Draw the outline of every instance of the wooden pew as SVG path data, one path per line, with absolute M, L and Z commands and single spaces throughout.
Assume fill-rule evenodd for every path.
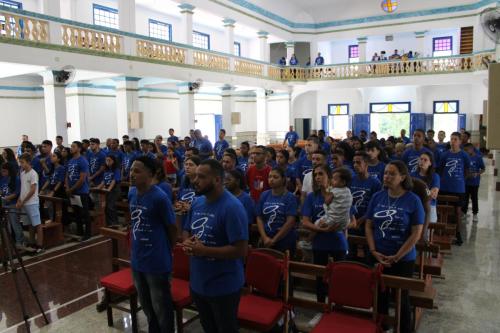
M 108 191 L 103 189 L 92 188 L 90 191 L 98 195 L 98 204 L 89 213 L 91 220 L 91 232 L 92 236 L 99 234 L 101 228 L 106 226 L 105 215 L 106 202 L 106 198 Z
M 122 229 L 107 227 L 100 227 L 100 234 L 111 239 L 112 243 L 112 269 L 114 272 L 119 270 L 121 266 L 122 267 L 130 267 L 130 259 L 128 255 L 126 256 L 120 254 L 120 248 L 127 247 L 129 239 L 129 235 L 127 229 Z
M 40 242 L 43 248 L 48 248 L 60 245 L 64 243 L 64 236 L 62 220 L 63 209 L 63 205 L 64 199 L 61 198 L 43 195 L 39 195 L 40 202 L 41 208 L 47 202 L 51 203 L 55 209 L 55 215 L 53 221 L 42 221 L 41 228 L 38 229 L 37 234 L 37 238 Z

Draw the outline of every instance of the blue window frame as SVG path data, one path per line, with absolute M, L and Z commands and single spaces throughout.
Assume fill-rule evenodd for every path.
M 410 113 L 411 111 L 411 102 L 394 102 L 390 103 L 370 103 L 370 113 Z
M 0 6 L 4 6 L 6 7 L 18 9 L 22 9 L 22 3 L 16 1 L 6 0 L 0 0 Z
M 459 113 L 459 101 L 457 100 L 450 100 L 446 101 L 434 101 L 433 104 L 433 112 L 435 113 L 442 114 L 446 114 Z
M 433 38 L 433 56 L 448 56 L 452 55 L 453 51 L 453 40 L 452 36 L 446 36 L 444 37 L 439 37 Z
M 349 63 L 354 62 L 359 62 L 359 45 L 349 45 L 348 50 L 348 59 Z
M 234 42 L 234 55 L 239 56 L 237 57 L 241 57 L 241 43 L 239 42 Z
M 113 8 L 108 7 L 96 4 L 93 4 L 93 19 L 94 25 L 97 25 L 115 29 L 119 29 L 119 21 L 118 10 Z
M 210 35 L 197 31 L 193 31 L 193 46 L 204 49 L 209 50 L 210 50 Z
M 328 104 L 328 114 L 331 115 L 349 115 L 349 104 Z
M 155 38 L 171 41 L 172 39 L 172 25 L 167 23 L 158 21 L 153 19 L 149 19 L 149 36 Z

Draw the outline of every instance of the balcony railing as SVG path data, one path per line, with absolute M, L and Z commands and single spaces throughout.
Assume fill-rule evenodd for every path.
M 305 82 L 325 80 L 336 80 L 435 74 L 458 73 L 478 71 L 487 69 L 487 64 L 494 59 L 494 51 L 488 51 L 467 55 L 432 58 L 419 58 L 396 61 L 372 62 L 349 64 L 339 64 L 310 67 L 283 67 L 264 62 L 235 56 L 231 54 L 199 49 L 194 47 L 112 29 L 21 10 L 2 7 L 0 11 L 0 42 L 8 43 L 15 39 L 17 43 L 56 45 L 62 48 L 101 52 L 116 56 L 129 56 L 139 61 L 153 60 L 170 65 L 179 65 L 212 71 L 234 73 L 239 75 L 255 77 L 284 82 Z

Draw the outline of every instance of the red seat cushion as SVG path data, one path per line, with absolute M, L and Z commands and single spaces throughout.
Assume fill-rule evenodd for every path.
M 345 333 L 377 333 L 377 326 L 375 322 L 370 318 L 366 317 L 366 318 L 360 316 L 341 313 L 339 312 L 334 312 L 332 313 L 324 314 L 320 321 L 310 333 L 330 333 L 334 332 Z
M 100 282 L 103 287 L 109 289 L 111 292 L 123 295 L 130 295 L 136 292 L 132 276 L 132 272 L 130 268 L 125 268 L 101 278 Z
M 242 327 L 254 329 L 260 331 L 268 331 L 272 329 L 280 318 L 285 312 L 285 308 L 283 302 L 280 300 L 273 300 L 251 294 L 241 296 L 238 312 L 238 319 Z
M 173 303 L 176 308 L 184 308 L 192 303 L 190 292 L 189 281 L 173 278 L 171 282 L 171 291 Z

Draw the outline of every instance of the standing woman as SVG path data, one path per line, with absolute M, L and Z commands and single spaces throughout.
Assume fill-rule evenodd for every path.
M 386 154 L 384 150 L 380 146 L 377 142 L 369 141 L 365 146 L 366 151 L 369 157 L 368 168 L 368 172 L 371 177 L 376 178 L 381 182 L 383 182 L 383 177 L 385 169 Z
M 120 194 L 120 188 L 121 176 L 120 163 L 114 155 L 109 154 L 106 158 L 106 167 L 103 175 L 103 179 L 98 188 L 108 191 L 106 195 L 106 202 L 105 209 L 106 223 L 108 226 L 117 225 L 118 223 L 118 217 L 116 207 L 116 202 Z
M 297 211 L 297 201 L 295 196 L 286 189 L 286 179 L 284 171 L 276 167 L 269 173 L 268 182 L 271 189 L 264 192 L 261 195 L 256 208 L 257 224 L 262 244 L 265 248 L 272 248 L 281 251 L 289 250 L 292 258 L 296 249 L 297 233 L 295 227 Z
M 20 178 L 15 168 L 9 163 L 5 163 L 1 165 L 0 182 L 0 197 L 2 206 L 10 209 L 7 215 L 9 222 L 15 237 L 16 248 L 23 249 L 24 237 L 22 225 L 18 220 L 18 215 L 16 212 L 16 203 L 20 193 L 21 185 Z
M 248 219 L 248 225 L 255 223 L 255 206 L 254 202 L 248 193 L 244 191 L 245 187 L 246 187 L 243 173 L 240 170 L 235 169 L 225 172 L 224 187 L 236 197 L 242 204 L 245 209 Z
M 178 238 L 182 240 L 182 235 L 183 225 L 186 219 L 186 215 L 190 209 L 192 203 L 195 197 L 194 180 L 196 177 L 196 170 L 197 166 L 201 163 L 201 159 L 197 156 L 187 157 L 184 161 L 184 170 L 185 172 L 180 182 L 180 186 L 178 191 L 176 200 L 174 205 L 174 209 L 176 214 L 176 222 L 178 234 Z
M 428 152 L 423 152 L 419 159 L 417 170 L 410 175 L 425 182 L 430 191 L 431 203 L 430 201 L 429 223 L 437 223 L 437 197 L 439 192 L 440 186 L 440 177 L 436 172 L 435 174 L 433 154 Z
M 328 192 L 327 190 L 332 182 L 332 172 L 327 165 L 320 165 L 315 167 L 313 171 L 314 187 L 314 192 L 308 194 L 302 207 L 302 221 L 303 227 L 315 233 L 315 236 L 312 241 L 313 257 L 314 264 L 321 265 L 327 265 L 330 256 L 335 261 L 340 261 L 345 259 L 346 253 L 348 248 L 345 233 L 334 225 L 332 226 L 318 226 L 313 223 L 325 215 L 323 205 Z M 327 288 L 321 277 L 317 277 L 316 294 L 318 302 L 324 303 L 327 295 Z
M 384 265 L 384 274 L 406 277 L 413 277 L 416 254 L 415 246 L 421 235 L 425 218 L 425 212 L 420 198 L 412 192 L 413 183 L 406 166 L 403 161 L 389 161 L 384 174 L 384 189 L 373 196 L 369 204 L 366 215 L 365 232 L 370 252 L 375 262 Z M 408 291 L 403 291 L 401 301 L 401 315 L 400 332 L 405 333 L 412 332 L 411 313 Z M 379 299 L 379 313 L 388 314 L 389 293 L 383 293 Z
M 10 164 L 14 167 L 16 174 L 19 172 L 19 166 L 17 162 L 15 154 L 13 150 L 9 148 L 4 148 L 2 152 L 2 157 L 4 158 L 5 162 Z

